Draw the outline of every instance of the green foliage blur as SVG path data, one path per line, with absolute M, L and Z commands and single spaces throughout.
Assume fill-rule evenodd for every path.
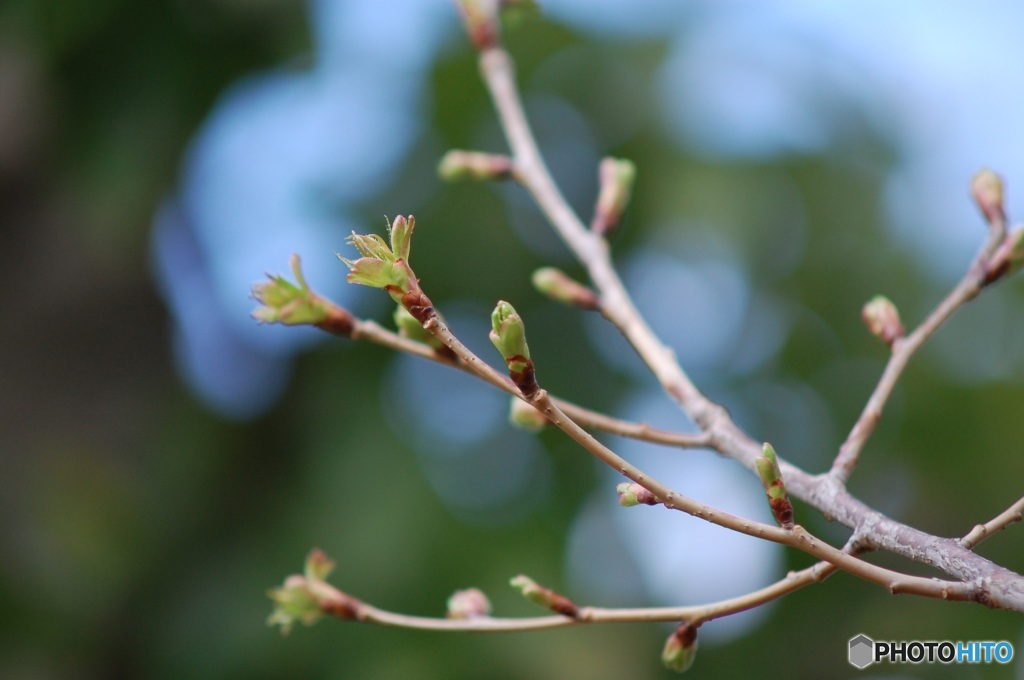
M 236 78 L 307 54 L 309 38 L 302 4 L 293 0 L 57 3 L 52 0 L 15 0 L 0 9 L 0 289 L 5 290 L 0 352 L 0 678 L 669 678 L 658 659 L 668 626 L 634 625 L 500 636 L 447 636 L 326 621 L 283 638 L 264 623 L 271 607 L 265 591 L 301 569 L 307 550 L 317 545 L 339 562 L 331 582 L 363 600 L 404 612 L 440 615 L 450 592 L 473 585 L 486 591 L 501 616 L 537 613 L 506 585 L 519 572 L 561 589 L 567 529 L 600 478 L 592 462 L 555 432 L 541 435 L 553 463 L 554 487 L 541 506 L 514 524 L 467 523 L 447 510 L 426 482 L 415 456 L 390 427 L 382 384 L 391 356 L 381 348 L 334 340 L 299 358 L 291 385 L 278 407 L 251 423 L 232 423 L 209 413 L 178 381 L 170 351 L 169 322 L 148 274 L 148 235 L 155 206 L 174 186 L 184 147 L 218 96 Z M 860 324 L 860 305 L 878 292 L 894 298 L 911 326 L 943 295 L 911 254 L 894 246 L 878 218 L 882 176 L 892 159 L 884 139 L 860 129 L 858 163 L 843 163 L 844 150 L 778 162 L 724 163 L 692 158 L 665 143 L 652 119 L 653 70 L 665 45 L 587 40 L 541 18 L 529 21 L 508 36 L 527 93 L 559 95 L 579 108 L 595 130 L 614 130 L 625 117 L 640 119 L 636 133 L 604 152 L 634 160 L 639 170 L 627 226 L 614 243 L 623 254 L 671 224 L 709 224 L 741 255 L 753 286 L 789 301 L 798 318 L 781 352 L 752 378 L 805 382 L 819 392 L 836 427 L 829 449 L 796 461 L 821 471 L 861 408 L 883 366 L 886 351 Z M 427 197 L 417 215 L 416 269 L 435 302 L 512 300 L 527 321 L 531 350 L 546 385 L 568 398 L 611 411 L 634 379 L 605 365 L 586 340 L 580 313 L 559 311 L 530 288 L 529 274 L 548 262 L 518 239 L 510 222 L 528 212 L 510 212 L 491 186 L 439 183 L 433 169 L 445 147 L 504 150 L 469 46 L 447 49 L 431 75 L 432 105 L 422 113 L 434 130 L 408 157 L 394 184 L 359 207 L 370 225 L 403 211 L 408 192 Z M 903 521 L 941 536 L 960 536 L 1018 499 L 1024 472 L 1024 382 L 1019 374 L 999 383 L 957 384 L 936 367 L 941 357 L 928 348 L 912 364 L 851 485 L 854 494 Z M 692 672 L 707 677 L 765 676 L 765 657 L 793 678 L 847 675 L 846 641 L 863 630 L 880 639 L 1021 639 L 1020 615 L 892 595 L 842 574 L 781 602 L 754 635 L 721 646 L 703 645 Z M 794 232 L 778 187 L 796 190 L 805 210 L 803 256 L 782 277 L 773 263 Z M 978 550 L 1012 569 L 1024 570 L 1019 525 Z M 993 334 L 984 298 L 951 322 L 970 337 Z M 797 520 L 841 543 L 845 534 L 798 503 Z M 785 427 L 766 402 L 758 439 L 775 440 Z M 1024 310 L 1024 287 L 1018 280 L 1005 285 L 1003 309 Z M 905 669 L 905 673 L 954 678 L 950 668 Z M 808 565 L 805 555 L 787 553 L 789 569 Z M 729 387 L 757 404 L 754 385 Z M 240 297 L 254 282 L 238 281 Z M 907 566 L 881 555 L 881 564 Z

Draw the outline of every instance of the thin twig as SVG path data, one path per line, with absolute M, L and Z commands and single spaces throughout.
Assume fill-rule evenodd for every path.
M 489 89 L 511 149 L 520 181 L 532 195 L 557 232 L 585 267 L 602 300 L 601 311 L 622 332 L 664 387 L 703 429 L 714 408 L 699 392 L 675 359 L 672 351 L 660 342 L 633 304 L 612 263 L 607 242 L 587 229 L 560 192 L 541 156 L 522 107 L 510 57 L 501 47 L 481 50 L 479 60 L 483 78 Z
M 798 572 L 792 572 L 773 584 L 744 595 L 702 605 L 646 608 L 620 608 L 580 607 L 575 617 L 558 615 L 522 618 L 505 618 L 482 616 L 462 619 L 415 616 L 389 611 L 358 601 L 344 618 L 386 626 L 422 630 L 484 633 L 533 631 L 601 623 L 669 622 L 685 620 L 698 624 L 751 609 L 782 597 L 813 583 L 822 582 L 838 569 L 828 562 L 819 562 Z
M 556 231 L 588 271 L 591 280 L 602 301 L 601 312 L 618 327 L 666 391 L 712 441 L 712 447 L 753 471 L 761 446 L 738 427 L 723 407 L 704 397 L 678 363 L 673 352 L 658 339 L 635 308 L 612 264 L 607 242 L 588 231 L 561 194 L 545 166 L 525 116 L 515 80 L 510 56 L 500 47 L 491 46 L 479 52 L 480 71 L 492 97 L 516 164 L 516 177 L 528 189 Z M 957 541 L 944 541 L 882 515 L 848 493 L 842 480 L 832 475 L 814 476 L 780 459 L 779 463 L 791 494 L 864 536 L 871 548 L 881 549 L 930 564 L 965 581 L 980 583 L 987 606 L 1024 611 L 1024 577 L 965 550 Z
M 968 550 L 972 550 L 982 542 L 1010 525 L 1021 521 L 1024 516 L 1024 496 L 1005 511 L 984 525 L 980 524 L 975 526 L 969 533 L 960 540 L 960 544 Z
M 698 502 L 677 492 L 634 466 L 597 440 L 566 414 L 545 390 L 540 390 L 532 401 L 550 420 L 593 455 L 631 480 L 650 490 L 663 505 L 738 532 L 795 547 L 868 581 L 884 586 L 894 593 L 905 592 L 945 599 L 971 600 L 977 597 L 977 589 L 967 584 L 911 576 L 876 566 L 841 551 L 818 539 L 799 526 L 788 532 L 775 526 L 743 519 Z M 425 345 L 398 336 L 369 321 L 353 320 L 351 336 L 358 339 L 370 339 L 381 344 L 463 368 L 505 391 L 522 398 L 510 380 L 477 356 L 454 335 L 448 326 L 435 315 L 423 327 L 448 347 L 459 360 L 456 364 Z
M 397 351 L 402 352 L 461 370 L 486 381 L 516 398 L 523 398 L 509 378 L 494 371 L 483 373 L 474 370 L 460 359 L 439 352 L 424 343 L 404 337 L 379 325 L 375 321 L 358 318 L 328 300 L 320 298 L 338 312 L 337 316 L 347 319 L 343 331 L 335 333 L 354 340 L 367 341 Z M 553 397 L 556 404 L 576 421 L 585 427 L 611 434 L 658 444 L 682 448 L 704 448 L 711 445 L 711 437 L 705 433 L 688 434 L 655 428 L 644 422 L 639 423 L 611 417 L 560 398 Z M 324 330 L 335 332 L 331 326 L 321 325 Z
M 957 309 L 977 297 L 983 288 L 987 263 L 1004 238 L 1005 228 L 1001 230 L 992 228 L 988 239 L 972 262 L 964 276 L 947 296 L 909 336 L 897 339 L 893 342 L 891 355 L 880 379 L 849 435 L 841 446 L 829 473 L 845 483 L 856 466 L 863 446 L 878 425 L 885 405 L 910 359 L 917 351 Z
M 814 536 L 798 525 L 789 530 L 741 518 L 689 498 L 636 467 L 597 440 L 562 411 L 543 388 L 533 394 L 531 402 L 545 414 L 549 421 L 601 461 L 627 478 L 652 492 L 658 501 L 665 506 L 740 533 L 794 547 L 867 581 L 886 587 L 892 593 L 910 593 L 935 598 L 955 600 L 977 600 L 980 592 L 976 584 L 930 579 L 904 574 L 869 563 L 834 547 Z M 438 317 L 434 315 L 423 327 L 447 346 L 463 361 L 481 373 L 497 373 L 462 343 Z
M 706 433 L 686 434 L 654 428 L 645 422 L 636 423 L 615 418 L 587 409 L 558 398 L 551 397 L 559 408 L 575 421 L 585 427 L 601 431 L 606 433 L 663 445 L 681 448 L 704 448 L 712 446 L 712 437 Z

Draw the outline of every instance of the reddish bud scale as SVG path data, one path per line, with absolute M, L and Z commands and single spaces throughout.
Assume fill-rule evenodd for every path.
M 499 45 L 498 4 L 497 0 L 459 0 L 458 5 L 463 17 L 468 36 L 474 47 L 482 51 Z
M 618 484 L 616 490 L 619 496 L 619 504 L 625 507 L 629 507 L 642 504 L 651 506 L 659 504 L 659 502 L 651 491 L 639 484 L 628 482 Z
M 328 309 L 327 317 L 315 326 L 333 334 L 345 337 L 351 337 L 353 331 L 355 326 L 355 319 L 349 312 L 337 306 L 331 305 Z
M 794 516 L 792 504 L 787 497 L 781 498 L 772 498 L 769 494 L 769 503 L 774 517 L 779 525 L 783 528 L 788 530 L 794 528 L 793 516 Z
M 574 602 L 552 590 L 540 585 L 524 574 L 511 579 L 510 584 L 519 591 L 529 601 L 568 617 L 575 619 L 579 617 L 580 609 Z
M 1010 268 L 1009 262 L 1005 260 L 990 262 L 984 273 L 982 280 L 982 286 L 988 286 L 997 281 L 1007 274 Z
M 500 42 L 500 35 L 495 21 L 484 21 L 470 27 L 469 32 L 469 36 L 471 41 L 476 48 L 481 51 L 499 46 Z
M 1008 234 L 987 263 L 982 281 L 982 285 L 988 285 L 998 280 L 1012 271 L 1019 268 L 1024 257 L 1024 227 L 1017 227 Z
M 519 355 L 516 355 L 509 358 L 506 363 L 509 367 L 509 375 L 513 382 L 525 397 L 528 399 L 532 398 L 539 390 L 539 385 L 536 379 L 535 368 L 532 360 Z M 517 370 L 512 368 L 514 366 L 522 366 L 522 368 Z
M 432 303 L 422 290 L 416 289 L 401 294 L 401 303 L 412 316 L 421 324 L 425 324 L 430 320 L 436 316 Z
M 549 608 L 556 613 L 575 619 L 579 617 L 579 606 L 564 596 L 553 592 L 550 594 L 551 600 Z
M 684 672 L 693 666 L 697 650 L 697 627 L 687 622 L 682 622 L 666 641 L 662 654 L 662 661 L 666 667 L 677 672 Z
M 359 613 L 361 602 L 357 599 L 343 593 L 339 593 L 339 597 L 334 598 L 321 602 L 321 609 L 324 614 L 332 616 L 342 620 L 354 620 L 359 618 Z
M 788 496 L 778 463 L 777 455 L 773 447 L 766 442 L 763 446 L 763 455 L 755 459 L 756 468 L 768 498 L 773 517 L 782 528 L 789 530 L 794 527 L 793 518 L 793 508 Z
M 641 491 L 637 493 L 637 499 L 638 503 L 643 504 L 649 505 L 653 506 L 658 504 L 658 500 L 656 498 L 653 493 L 646 489 L 642 489 Z
M 678 626 L 672 636 L 684 647 L 691 647 L 697 639 L 697 628 L 686 621 Z

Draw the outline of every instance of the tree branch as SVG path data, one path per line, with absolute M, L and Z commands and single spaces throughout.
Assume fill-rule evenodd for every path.
M 960 544 L 968 550 L 972 550 L 982 542 L 1010 525 L 1021 521 L 1024 514 L 1024 496 L 1005 511 L 984 525 L 977 525 L 964 537 L 960 540 Z
M 652 492 L 656 500 L 667 508 L 681 511 L 698 518 L 737 532 L 796 548 L 863 579 L 887 588 L 891 593 L 910 593 L 939 599 L 985 601 L 987 595 L 982 583 L 951 582 L 908 575 L 871 564 L 834 547 L 814 536 L 801 526 L 785 529 L 741 518 L 689 498 L 636 467 L 597 440 L 559 409 L 545 390 L 538 387 L 527 400 L 544 413 L 548 420 L 602 462 L 627 478 Z M 480 374 L 496 374 L 495 370 L 478 357 L 458 339 L 435 313 L 422 326 L 447 346 L 462 361 Z
M 318 296 L 320 302 L 330 309 L 328 319 L 316 325 L 321 329 L 336 335 L 358 341 L 367 341 L 392 350 L 405 353 L 461 370 L 482 380 L 521 400 L 522 396 L 507 377 L 495 371 L 482 372 L 473 370 L 471 366 L 455 355 L 442 353 L 423 343 L 400 335 L 381 326 L 373 320 L 361 319 L 328 299 Z M 551 399 L 571 418 L 585 427 L 610 434 L 678 448 L 703 448 L 711 446 L 711 437 L 706 433 L 691 434 L 675 432 L 653 427 L 644 422 L 634 422 L 612 417 L 557 397 Z
M 354 599 L 354 605 L 349 611 L 336 614 L 338 618 L 401 628 L 453 632 L 489 633 L 534 631 L 570 627 L 587 624 L 689 621 L 695 625 L 751 609 L 780 598 L 806 586 L 824 580 L 838 569 L 827 562 L 819 562 L 798 572 L 792 572 L 782 579 L 766 587 L 741 596 L 703 605 L 645 608 L 624 608 L 580 607 L 574 617 L 560 615 L 520 618 L 507 618 L 480 616 L 462 619 L 415 616 L 384 610 Z
M 656 337 L 634 306 L 612 264 L 607 242 L 587 229 L 562 196 L 543 161 L 523 111 L 510 58 L 502 47 L 490 44 L 479 51 L 480 70 L 494 102 L 513 155 L 517 178 L 530 192 L 559 235 L 585 267 L 601 300 L 601 311 L 624 335 L 671 397 L 710 438 L 715 450 L 753 470 L 760 446 L 733 422 L 724 408 L 710 401 L 699 391 L 676 360 L 673 352 Z M 980 591 L 976 599 L 989 606 L 1024 611 L 1024 577 L 971 553 L 955 540 L 937 538 L 890 519 L 868 507 L 847 492 L 841 477 L 830 475 L 814 476 L 780 459 L 780 466 L 791 494 L 864 536 L 872 548 L 886 550 L 936 567 L 964 581 L 975 582 Z M 972 292 L 967 284 L 921 326 L 919 338 L 922 343 L 962 302 L 959 298 Z M 983 252 L 988 252 L 997 237 L 995 228 Z M 896 361 L 905 363 L 915 345 L 909 344 L 905 355 Z M 890 374 L 893 382 L 903 367 L 899 362 Z M 882 403 L 892 387 L 883 386 L 879 399 Z
M 829 473 L 845 483 L 857 464 L 860 452 L 864 444 L 874 431 L 879 422 L 885 405 L 910 358 L 938 329 L 959 308 L 979 295 L 985 285 L 986 265 L 1005 237 L 1005 230 L 992 229 L 986 242 L 972 262 L 964 276 L 947 296 L 909 336 L 895 339 L 892 345 L 892 353 L 880 379 L 849 435 L 841 446 Z

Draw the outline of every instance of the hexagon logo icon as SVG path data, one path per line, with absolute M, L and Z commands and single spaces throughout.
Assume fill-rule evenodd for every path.
M 850 664 L 859 669 L 863 669 L 873 663 L 873 655 L 874 641 L 863 634 L 858 634 L 857 636 L 849 640 L 849 652 L 848 659 Z

